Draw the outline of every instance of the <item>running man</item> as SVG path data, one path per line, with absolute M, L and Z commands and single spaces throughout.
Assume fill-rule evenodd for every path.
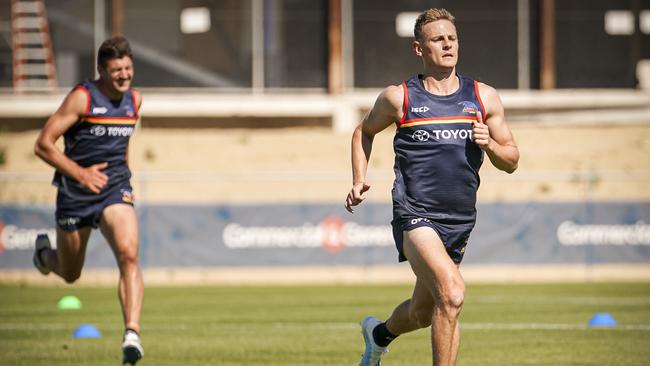
M 68 283 L 74 283 L 80 276 L 84 262 L 87 243 L 92 229 L 98 227 L 113 251 L 119 268 L 119 297 L 125 328 L 122 348 L 124 363 L 134 364 L 144 355 L 139 336 L 140 326 L 140 315 L 143 297 L 143 284 L 138 255 L 138 223 L 133 204 L 134 198 L 130 181 L 131 174 L 127 162 L 127 152 L 129 139 L 139 118 L 138 111 L 142 101 L 141 95 L 130 86 L 134 75 L 132 54 L 128 41 L 123 37 L 115 37 L 103 42 L 98 51 L 98 65 L 99 79 L 92 81 L 87 80 L 76 86 L 67 96 L 60 107 L 48 120 L 38 136 L 34 150 L 41 159 L 56 169 L 53 184 L 58 187 L 56 206 L 57 238 L 56 250 L 52 248 L 47 235 L 39 235 L 36 241 L 33 261 L 36 268 L 44 275 L 54 272 Z M 62 135 L 66 146 L 63 152 L 54 145 Z
M 401 334 L 431 326 L 433 365 L 455 365 L 460 342 L 459 316 L 464 300 L 465 286 L 459 268 L 476 216 L 476 195 L 480 180 L 478 173 L 485 153 L 495 167 L 511 174 L 517 169 L 519 152 L 504 117 L 504 109 L 495 88 L 457 74 L 458 39 L 453 15 L 444 9 L 428 9 L 417 18 L 414 31 L 413 51 L 423 62 L 423 74 L 415 75 L 400 85 L 385 88 L 353 134 L 352 141 L 353 185 L 346 199 L 345 208 L 353 213 L 353 207 L 361 203 L 370 186 L 365 179 L 374 136 L 392 124 L 396 125 L 393 200 L 393 233 L 400 261 L 408 260 L 416 278 L 412 297 L 397 306 L 385 322 L 370 316 L 362 320 L 361 325 L 366 347 L 361 360 L 361 366 L 377 366 L 389 343 Z

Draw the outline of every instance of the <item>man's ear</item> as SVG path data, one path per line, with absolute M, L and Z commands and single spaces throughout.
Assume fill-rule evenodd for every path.
M 412 45 L 414 51 L 417 56 L 422 56 L 422 49 L 419 41 L 414 41 Z

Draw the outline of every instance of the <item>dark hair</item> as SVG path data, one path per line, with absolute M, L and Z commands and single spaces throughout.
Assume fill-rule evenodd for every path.
M 433 8 L 425 11 L 419 15 L 416 21 L 414 29 L 414 35 L 417 41 L 421 41 L 422 27 L 427 24 L 431 22 L 443 19 L 450 21 L 453 24 L 455 24 L 455 18 L 450 12 L 443 8 Z
M 125 37 L 121 36 L 115 36 L 103 42 L 100 47 L 98 51 L 98 55 L 97 60 L 98 65 L 102 67 L 106 67 L 107 62 L 112 59 L 118 58 L 122 58 L 127 56 L 133 59 L 132 52 L 129 43 Z

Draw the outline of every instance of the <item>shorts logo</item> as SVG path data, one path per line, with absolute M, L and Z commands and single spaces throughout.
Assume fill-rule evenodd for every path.
M 423 221 L 428 223 L 432 223 L 431 222 L 429 219 L 425 218 L 413 218 L 415 219 L 411 219 L 410 222 L 411 225 L 414 225 L 418 223 Z
M 121 191 L 122 195 L 122 200 L 123 202 L 132 203 L 135 201 L 135 198 L 132 192 L 127 190 L 122 189 Z
M 423 130 L 418 130 L 414 132 L 412 136 L 413 140 L 420 142 L 424 142 L 429 140 L 430 136 L 430 135 L 427 131 Z
M 106 129 L 104 126 L 100 125 L 97 125 L 90 128 L 90 134 L 97 136 L 102 136 L 106 134 Z
M 79 217 L 62 217 L 57 220 L 58 225 L 63 227 L 66 226 L 73 226 L 79 224 L 81 220 Z

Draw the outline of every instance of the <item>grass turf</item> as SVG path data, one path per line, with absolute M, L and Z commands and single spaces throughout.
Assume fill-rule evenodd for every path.
M 146 357 L 137 365 L 224 365 L 338 365 L 356 365 L 364 344 L 357 323 L 363 316 L 370 314 L 385 318 L 396 304 L 410 295 L 410 286 L 315 286 L 311 287 L 236 287 L 146 288 L 142 322 L 142 334 Z M 462 337 L 458 365 L 647 365 L 650 357 L 650 283 L 627 284 L 479 285 L 469 285 L 461 321 Z M 121 361 L 120 347 L 122 328 L 116 289 L 75 287 L 41 288 L 26 286 L 0 286 L 0 365 L 119 365 Z M 390 346 L 391 352 L 384 357 L 383 365 L 430 365 L 431 359 L 428 330 L 424 329 L 402 336 Z M 587 323 L 595 312 L 609 312 L 619 322 L 615 328 L 588 328 Z M 72 339 L 72 331 L 82 323 L 94 324 L 103 334 L 100 339 Z M 75 295 L 84 303 L 81 310 L 58 310 L 56 304 L 63 295 Z

